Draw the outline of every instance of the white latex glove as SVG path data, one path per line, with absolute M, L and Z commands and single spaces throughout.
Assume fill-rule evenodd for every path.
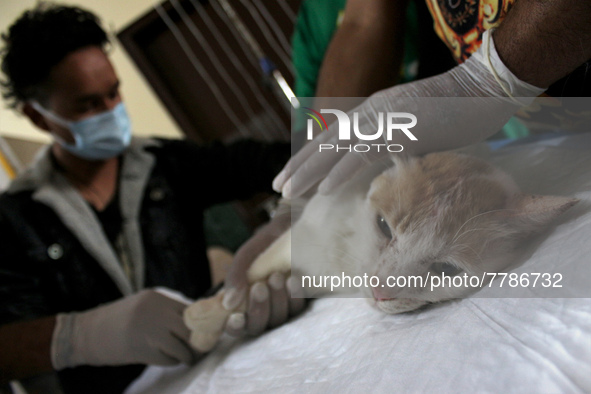
M 130 364 L 174 365 L 179 363 L 192 364 L 197 356 L 189 345 L 190 330 L 183 323 L 183 312 L 187 305 L 153 290 L 144 290 L 138 293 L 85 312 L 62 314 L 58 314 L 53 335 L 51 350 L 52 364 L 56 370 L 83 365 L 100 366 L 112 366 Z
M 225 327 L 225 332 L 232 336 L 253 335 L 259 335 L 267 329 L 276 327 L 284 323 L 291 317 L 300 313 L 304 310 L 306 303 L 306 299 L 299 297 L 292 297 L 295 288 L 292 284 L 292 278 L 286 276 L 279 272 L 275 272 L 270 276 L 266 282 L 258 282 L 250 287 L 249 294 L 248 310 L 244 313 L 237 312 L 230 315 Z
M 411 131 L 419 141 L 411 141 L 401 132 L 394 135 L 394 139 L 387 143 L 404 145 L 404 153 L 415 155 L 458 148 L 479 142 L 492 135 L 502 127 L 517 110 L 529 104 L 545 90 L 519 80 L 503 63 L 496 52 L 490 30 L 484 33 L 482 46 L 466 62 L 443 74 L 408 84 L 400 85 L 376 93 L 351 112 L 359 112 L 359 128 L 362 134 L 373 134 L 377 129 L 377 113 L 408 112 L 417 116 L 417 124 Z M 318 189 L 320 193 L 326 194 L 355 175 L 359 170 L 376 161 L 387 159 L 390 154 L 383 148 L 381 152 L 363 153 L 331 150 L 318 153 L 320 144 L 338 144 L 336 129 L 337 125 L 333 123 L 328 130 L 310 142 L 289 161 L 273 183 L 273 188 L 287 198 L 296 198 L 324 178 Z M 367 143 L 353 138 L 346 144 Z
M 225 309 L 231 311 L 243 302 L 248 294 L 249 296 L 248 309 L 246 313 L 233 313 L 228 320 L 225 331 L 232 336 L 249 335 L 258 335 L 268 328 L 272 328 L 282 324 L 292 316 L 300 313 L 305 308 L 305 299 L 298 297 L 292 297 L 292 287 L 290 278 L 281 273 L 277 272 L 270 275 L 266 282 L 258 282 L 252 285 L 248 281 L 247 271 L 258 256 L 282 234 L 291 224 L 290 206 L 280 206 L 275 217 L 258 231 L 237 251 L 232 265 L 224 281 L 224 290 L 225 294 L 222 302 Z

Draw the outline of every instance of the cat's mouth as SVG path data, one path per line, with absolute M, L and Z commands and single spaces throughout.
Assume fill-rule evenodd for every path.
M 398 299 L 392 289 L 388 289 L 377 287 L 372 287 L 371 290 L 371 294 L 374 299 L 376 302 L 389 301 L 393 300 Z
M 419 298 L 403 297 L 407 294 L 402 294 L 393 289 L 389 289 L 377 287 L 371 288 L 370 304 L 377 309 L 388 314 L 394 314 L 412 311 L 426 305 L 429 301 Z

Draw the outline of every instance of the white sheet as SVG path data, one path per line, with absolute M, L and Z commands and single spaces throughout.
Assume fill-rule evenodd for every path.
M 441 304 L 416 313 L 390 316 L 371 309 L 363 299 L 317 299 L 305 313 L 293 321 L 258 338 L 246 341 L 225 337 L 219 347 L 193 367 L 160 368 L 152 367 L 128 389 L 129 393 L 204 393 L 307 392 L 314 393 L 468 392 L 591 393 L 591 298 L 480 298 L 491 294 L 492 289 L 485 289 L 471 298 Z M 564 297 L 591 297 L 591 133 L 510 146 L 483 155 L 510 172 L 522 188 L 531 193 L 575 196 L 583 200 L 564 216 L 555 228 L 532 241 L 527 260 L 515 272 L 562 272 L 566 277 L 560 295 Z M 540 289 L 516 289 L 503 295 L 533 297 L 540 294 Z

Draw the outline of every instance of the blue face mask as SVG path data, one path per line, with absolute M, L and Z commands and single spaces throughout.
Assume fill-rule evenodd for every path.
M 71 121 L 64 119 L 50 111 L 44 108 L 36 102 L 32 102 L 33 107 L 42 114 L 57 124 L 68 129 L 71 133 L 75 140 L 75 144 L 70 144 L 54 134 L 56 141 L 68 151 L 74 155 L 85 159 L 94 160 L 102 160 L 111 158 L 119 155 L 129 146 L 131 139 L 131 124 L 124 105 L 122 102 L 111 110 L 77 121 Z

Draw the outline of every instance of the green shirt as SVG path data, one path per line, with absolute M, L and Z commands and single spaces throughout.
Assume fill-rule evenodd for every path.
M 342 21 L 347 0 L 304 0 L 301 4 L 292 39 L 292 59 L 295 71 L 295 78 L 294 89 L 297 97 L 315 97 L 319 72 L 322 63 L 327 49 L 335 32 Z M 400 84 L 415 80 L 418 74 L 419 58 L 418 42 L 419 38 L 418 10 L 415 1 L 410 1 L 407 8 L 403 60 L 400 72 Z M 526 127 L 513 117 L 498 135 L 493 138 L 517 138 L 529 135 Z M 304 127 L 305 116 L 298 112 L 295 119 L 294 130 L 299 130 Z
M 326 51 L 334 33 L 340 24 L 343 18 L 346 0 L 304 0 L 301 5 L 292 40 L 292 58 L 296 74 L 295 83 L 295 93 L 297 97 L 315 97 L 319 71 Z M 416 45 L 418 35 L 417 12 L 415 2 L 410 2 L 406 15 L 405 44 L 403 63 L 400 71 L 401 75 L 401 82 L 413 81 L 417 74 L 418 66 L 418 51 Z

